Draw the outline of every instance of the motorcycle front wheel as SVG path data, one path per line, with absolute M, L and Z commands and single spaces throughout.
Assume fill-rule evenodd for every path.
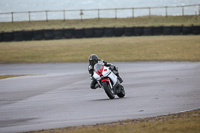
M 113 91 L 108 83 L 109 82 L 103 82 L 102 85 L 104 88 L 105 92 L 110 99 L 114 99 L 115 97 L 115 95 Z

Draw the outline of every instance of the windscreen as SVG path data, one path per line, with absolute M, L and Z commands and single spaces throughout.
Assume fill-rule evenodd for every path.
M 100 69 L 102 69 L 103 64 L 99 63 L 97 63 L 96 65 L 95 63 L 94 70 L 97 71 Z

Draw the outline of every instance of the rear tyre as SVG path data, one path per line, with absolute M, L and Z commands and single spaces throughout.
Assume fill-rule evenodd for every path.
M 109 84 L 107 82 L 103 82 L 102 84 L 104 88 L 105 92 L 110 99 L 114 99 L 115 97 L 115 95 Z
M 123 86 L 121 86 L 121 90 L 120 93 L 119 93 L 116 95 L 120 98 L 123 98 L 125 95 L 125 91 Z

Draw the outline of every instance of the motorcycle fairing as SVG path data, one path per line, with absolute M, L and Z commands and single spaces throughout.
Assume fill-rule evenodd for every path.
M 102 80 L 101 81 L 101 83 L 106 81 L 107 82 L 115 89 L 113 90 L 117 90 L 114 88 L 116 88 L 118 81 L 118 80 L 117 76 L 109 69 L 110 68 L 105 66 L 101 63 L 97 63 L 96 65 L 95 63 L 94 69 L 95 71 L 93 77 L 98 81 Z
M 109 83 L 110 82 L 109 79 L 105 78 L 103 79 L 102 79 L 101 83 L 104 83 L 102 82 L 107 81 Z

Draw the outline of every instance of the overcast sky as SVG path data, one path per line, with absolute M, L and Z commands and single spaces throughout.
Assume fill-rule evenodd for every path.
M 140 7 L 157 6 L 161 6 L 180 5 L 185 5 L 196 4 L 200 4 L 200 0 L 0 0 L 0 12 L 22 11 L 26 11 L 45 10 L 58 10 L 81 9 L 86 9 L 105 8 L 117 8 L 136 7 Z

